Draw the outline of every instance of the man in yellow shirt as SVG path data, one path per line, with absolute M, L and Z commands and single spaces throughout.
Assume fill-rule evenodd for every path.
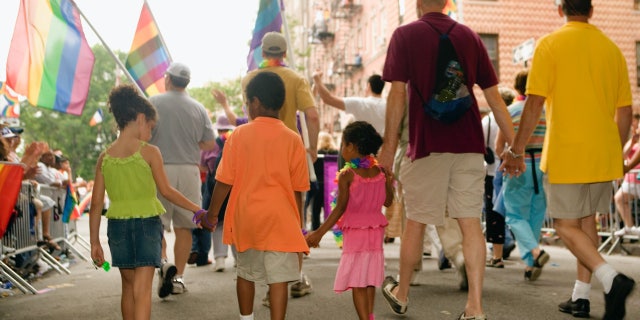
M 628 133 L 631 120 L 631 95 L 626 62 L 618 47 L 597 28 L 587 22 L 594 12 L 590 0 L 557 0 L 559 15 L 566 17 L 566 24 L 559 29 L 540 39 L 535 50 L 526 93 L 528 97 L 522 114 L 520 128 L 513 142 L 503 155 L 504 162 L 502 168 L 507 174 L 518 176 L 525 171 L 524 148 L 532 133 L 546 101 L 546 113 L 547 129 L 540 168 L 545 172 L 544 187 L 547 192 L 548 213 L 554 220 L 554 225 L 561 239 L 578 260 L 577 279 L 571 299 L 559 305 L 560 311 L 579 317 L 588 317 L 590 310 L 589 295 L 592 272 L 603 285 L 605 296 L 605 319 L 623 319 L 625 314 L 625 301 L 635 285 L 635 281 L 618 272 L 601 257 L 596 248 L 598 239 L 594 216 L 596 212 L 609 212 L 612 193 L 612 181 L 623 176 L 622 143 Z

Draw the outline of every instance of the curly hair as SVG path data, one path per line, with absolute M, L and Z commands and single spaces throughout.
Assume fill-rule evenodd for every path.
M 109 110 L 113 115 L 120 130 L 124 129 L 128 123 L 135 120 L 140 113 L 144 114 L 148 121 L 157 119 L 157 114 L 156 110 L 150 102 L 145 97 L 141 96 L 136 88 L 130 84 L 126 84 L 115 87 L 110 93 L 108 102 L 109 104 Z
M 383 142 L 382 138 L 372 125 L 365 121 L 355 121 L 347 126 L 343 132 L 342 143 L 350 143 L 356 146 L 359 153 L 363 155 L 377 154 L 378 151 Z

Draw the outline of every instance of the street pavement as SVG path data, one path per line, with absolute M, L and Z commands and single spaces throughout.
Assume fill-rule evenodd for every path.
M 70 267 L 71 275 L 62 275 L 51 271 L 32 283 L 41 293 L 36 295 L 24 294 L 14 288 L 14 295 L 0 299 L 0 319 L 94 319 L 120 319 L 120 279 L 117 267 L 108 272 L 97 270 L 89 263 L 77 258 Z M 518 257 L 517 249 L 513 252 L 504 269 L 487 268 L 484 286 L 484 308 L 490 320 L 512 319 L 574 319 L 571 315 L 558 312 L 557 304 L 569 299 L 575 278 L 575 260 L 567 249 L 557 245 L 544 245 L 544 249 L 552 256 L 540 278 L 534 282 L 525 282 L 523 275 L 524 265 Z M 152 299 L 152 319 L 239 319 L 235 292 L 235 275 L 232 258 L 228 258 L 225 272 L 214 272 L 213 265 L 201 267 L 188 266 L 185 277 L 188 292 L 181 295 L 174 295 L 162 300 L 156 295 L 157 281 L 154 281 L 154 295 Z M 312 281 L 314 291 L 305 297 L 289 299 L 287 319 L 357 319 L 350 293 L 337 294 L 332 291 L 335 273 L 341 252 L 329 234 L 322 240 L 320 248 L 312 250 L 311 255 L 304 262 L 304 271 Z M 436 258 L 424 257 L 424 269 L 418 276 L 419 286 L 411 287 L 409 308 L 405 316 L 397 316 L 391 312 L 378 289 L 376 297 L 375 310 L 376 319 L 457 319 L 466 302 L 466 293 L 459 290 L 457 272 L 453 269 L 438 271 Z M 615 254 L 605 257 L 615 268 L 640 281 L 639 257 Z M 604 301 L 601 285 L 594 280 L 591 296 L 591 314 L 593 319 L 600 319 L 604 312 Z M 397 274 L 400 243 L 385 244 L 386 270 L 389 275 Z M 266 292 L 266 286 L 257 285 L 254 307 L 255 319 L 269 319 L 269 310 L 260 303 Z M 640 297 L 637 288 L 628 299 L 626 319 L 640 319 Z M 88 218 L 85 214 L 78 222 L 78 232 L 88 240 Z M 102 220 L 101 230 L 104 249 L 108 252 L 106 233 L 106 220 Z M 170 233 L 167 240 L 172 246 L 173 237 Z

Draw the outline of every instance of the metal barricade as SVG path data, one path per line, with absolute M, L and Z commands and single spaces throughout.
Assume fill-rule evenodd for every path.
M 89 261 L 89 259 L 79 250 L 73 245 L 77 244 L 89 252 L 90 252 L 89 242 L 80 236 L 76 231 L 75 220 L 70 220 L 69 223 L 63 223 L 63 210 L 64 210 L 67 193 L 66 189 L 54 188 L 45 186 L 41 188 L 42 194 L 50 196 L 56 204 L 57 212 L 51 215 L 50 230 L 52 241 L 61 244 L 62 248 L 70 250 L 84 261 Z
M 30 283 L 25 280 L 8 265 L 5 262 L 5 258 L 26 252 L 33 251 L 38 249 L 35 235 L 31 234 L 31 226 L 29 206 L 31 196 L 33 191 L 29 182 L 23 182 L 21 188 L 17 206 L 19 210 L 17 215 L 10 225 L 0 242 L 0 273 L 10 281 L 14 286 L 18 288 L 24 293 L 32 293 L 36 295 L 37 291 Z
M 599 236 L 606 239 L 598 249 L 601 252 L 608 248 L 607 253 L 608 255 L 618 248 L 628 254 L 632 254 L 630 250 L 623 245 L 626 240 L 634 241 L 640 239 L 639 234 L 625 234 L 621 236 L 616 236 L 614 232 L 624 227 L 619 208 L 618 209 L 614 201 L 612 201 L 611 208 L 611 214 L 603 215 L 598 219 L 599 227 Z M 639 225 L 640 204 L 638 202 L 638 198 L 640 191 L 640 182 L 636 177 L 640 172 L 640 170 L 635 169 L 626 174 L 632 175 L 631 179 L 628 179 L 629 192 L 627 201 L 630 211 L 631 217 L 635 226 Z M 622 183 L 614 182 L 614 198 L 617 192 L 622 192 Z
M 66 197 L 66 190 L 53 187 L 40 185 L 39 192 L 28 182 L 23 181 L 17 205 L 19 212 L 0 241 L 0 273 L 24 293 L 38 294 L 38 290 L 27 281 L 7 264 L 5 258 L 14 257 L 21 254 L 37 250 L 40 259 L 60 274 L 70 274 L 69 269 L 62 264 L 47 251 L 38 245 L 38 235 L 42 234 L 41 227 L 31 215 L 31 198 L 43 195 L 50 197 L 55 203 L 49 222 L 49 233 L 51 240 L 59 245 L 64 249 L 68 249 L 85 261 L 90 261 L 87 257 L 73 245 L 77 244 L 90 253 L 90 243 L 78 234 L 75 220 L 63 224 L 62 218 Z

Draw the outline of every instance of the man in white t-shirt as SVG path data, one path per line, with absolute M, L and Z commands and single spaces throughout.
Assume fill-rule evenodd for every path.
M 346 97 L 342 98 L 334 95 L 326 88 L 322 81 L 323 72 L 317 72 L 313 74 L 315 88 L 324 103 L 353 115 L 357 121 L 365 121 L 371 124 L 381 136 L 384 134 L 385 117 L 386 109 L 386 100 L 382 99 L 381 94 L 385 84 L 380 75 L 375 74 L 369 77 L 368 84 L 365 97 Z

